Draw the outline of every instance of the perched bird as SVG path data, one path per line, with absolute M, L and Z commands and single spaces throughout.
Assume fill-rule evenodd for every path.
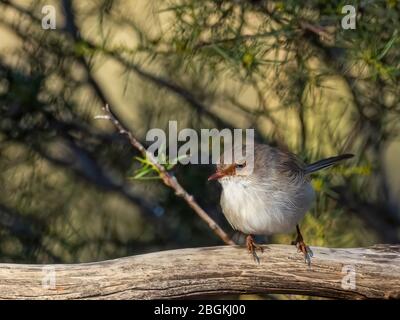
M 328 158 L 306 165 L 293 153 L 263 144 L 254 144 L 253 166 L 247 166 L 249 159 L 248 155 L 241 155 L 229 163 L 224 163 L 223 154 L 215 172 L 208 180 L 218 180 L 222 186 L 221 205 L 224 215 L 233 228 L 247 235 L 246 244 L 249 251 L 258 262 L 256 251 L 257 247 L 262 251 L 261 247 L 254 242 L 254 235 L 268 235 L 291 232 L 296 228 L 297 238 L 293 243 L 304 255 L 306 261 L 310 263 L 311 252 L 304 242 L 298 224 L 310 207 L 315 197 L 315 193 L 310 182 L 310 174 L 321 169 L 331 166 L 342 160 L 354 157 L 350 154 L 345 154 Z

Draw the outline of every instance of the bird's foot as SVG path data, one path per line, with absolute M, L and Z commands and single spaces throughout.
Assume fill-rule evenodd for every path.
M 309 246 L 306 245 L 304 241 L 298 225 L 296 225 L 297 236 L 295 241 L 292 241 L 292 244 L 296 246 L 298 251 L 303 253 L 305 261 L 309 267 L 311 264 L 311 258 L 313 257 L 313 253 Z
M 299 252 L 303 253 L 305 261 L 309 267 L 311 264 L 311 258 L 313 257 L 313 253 L 309 246 L 306 245 L 302 238 L 298 237 L 297 237 L 295 241 L 292 242 L 292 244 L 296 246 L 298 251 Z
M 251 253 L 254 259 L 257 263 L 260 263 L 260 261 L 256 251 L 258 249 L 262 254 L 264 251 L 264 250 L 262 246 L 254 242 L 254 239 L 252 235 L 248 235 L 246 238 L 246 245 L 249 252 L 250 253 Z

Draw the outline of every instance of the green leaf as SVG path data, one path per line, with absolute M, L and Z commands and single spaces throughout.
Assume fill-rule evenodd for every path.
M 387 43 L 382 51 L 377 57 L 378 60 L 381 60 L 388 52 L 392 47 L 395 42 L 400 38 L 397 36 L 398 30 L 396 29 L 393 34 L 391 38 L 388 43 Z

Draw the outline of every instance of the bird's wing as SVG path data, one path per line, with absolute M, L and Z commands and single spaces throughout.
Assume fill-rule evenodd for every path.
M 265 175 L 279 175 L 283 180 L 287 180 L 295 182 L 300 181 L 304 181 L 305 177 L 305 164 L 294 154 L 287 150 L 282 149 L 277 147 L 272 147 L 265 144 L 259 144 L 255 146 L 255 167 L 259 170 L 263 170 Z
M 305 169 L 306 167 L 303 161 L 294 154 L 288 151 L 276 148 L 275 149 L 277 162 L 276 160 L 276 169 L 278 173 L 288 177 L 290 180 L 301 181 L 305 180 Z

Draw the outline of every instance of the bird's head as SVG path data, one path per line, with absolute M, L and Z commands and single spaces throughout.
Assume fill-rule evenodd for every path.
M 217 165 L 217 168 L 215 173 L 210 176 L 209 175 L 208 181 L 213 180 L 218 180 L 225 177 L 229 177 L 240 176 L 244 177 L 249 175 L 250 174 L 246 168 L 247 165 L 245 161 L 241 163 L 223 164 Z
M 226 178 L 245 178 L 249 176 L 253 173 L 254 165 L 254 153 L 246 153 L 242 156 L 242 152 L 234 152 L 232 156 L 226 158 L 226 153 L 220 157 L 219 162 L 216 166 L 216 169 L 215 173 L 208 177 L 208 181 L 214 180 L 218 180 Z M 228 150 L 227 152 L 233 152 Z M 233 159 L 229 160 L 226 159 Z

